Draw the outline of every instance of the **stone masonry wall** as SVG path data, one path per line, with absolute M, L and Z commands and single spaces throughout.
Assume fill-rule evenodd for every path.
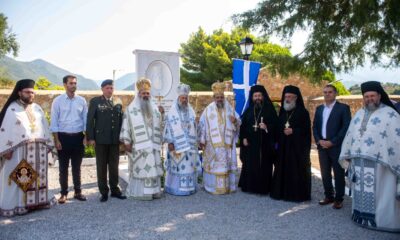
M 190 102 L 197 114 L 199 116 L 207 105 L 212 102 L 212 92 L 190 92 Z M 37 90 L 35 97 L 35 102 L 39 104 L 44 110 L 46 112 L 50 113 L 51 108 L 51 104 L 54 98 L 59 95 L 64 93 L 64 91 L 46 90 Z M 354 114 L 358 109 L 362 107 L 362 96 L 358 95 L 352 95 L 348 96 L 339 96 L 337 100 L 347 104 L 351 107 L 352 114 Z M 305 99 L 305 104 L 310 113 L 311 120 L 313 119 L 315 110 L 318 105 L 323 104 L 323 97 L 319 97 L 312 99 Z M 118 97 L 122 100 L 124 108 L 134 99 L 134 91 L 116 91 L 114 95 Z M 78 91 L 77 94 L 84 97 L 89 102 L 91 98 L 101 95 L 101 91 Z M 0 109 L 1 109 L 9 96 L 12 90 L 0 90 Z M 233 97 L 231 92 L 227 92 L 226 95 L 227 99 L 232 103 L 232 99 Z M 400 95 L 394 95 L 390 98 L 396 101 L 400 101 Z M 274 100 L 279 101 L 280 97 L 278 98 L 274 98 Z

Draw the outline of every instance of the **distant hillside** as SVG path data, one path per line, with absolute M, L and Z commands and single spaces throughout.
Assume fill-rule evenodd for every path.
M 0 58 L 0 67 L 4 68 L 7 73 L 11 79 L 17 80 L 25 78 L 30 78 L 36 80 L 38 77 L 43 76 L 45 77 L 54 84 L 62 86 L 62 78 L 66 75 L 71 73 L 71 72 L 56 66 L 44 60 L 40 59 L 28 62 L 17 61 L 8 57 Z M 78 79 L 78 89 L 83 90 L 97 90 L 98 88 L 97 84 L 93 80 L 86 78 L 81 75 L 73 73 Z
M 133 84 L 136 80 L 137 76 L 136 73 L 128 73 L 117 79 L 116 78 L 115 85 L 115 89 L 118 90 L 133 90 Z

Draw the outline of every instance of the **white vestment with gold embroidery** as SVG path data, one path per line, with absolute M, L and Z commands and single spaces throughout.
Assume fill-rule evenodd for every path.
M 43 111 L 40 106 L 34 103 L 29 106 L 27 111 L 19 102 L 13 102 L 8 107 L 0 129 L 0 216 L 10 216 L 27 213 L 29 209 L 48 206 L 54 202 L 54 197 L 48 195 L 48 185 L 47 172 L 48 160 L 47 156 L 48 150 L 53 147 L 53 142 L 50 134 L 47 120 Z M 37 180 L 31 184 L 26 193 L 13 181 L 11 180 L 10 175 L 24 158 L 32 168 L 37 172 L 38 176 Z M 12 152 L 12 158 L 8 160 L 3 157 L 6 154 Z
M 226 100 L 223 109 L 217 110 L 217 106 L 214 102 L 208 105 L 201 116 L 200 121 L 200 143 L 206 144 L 203 155 L 203 180 L 205 189 L 209 192 L 216 194 L 223 194 L 235 191 L 236 187 L 237 160 L 236 155 L 236 145 L 240 124 L 240 117 Z M 236 121 L 234 125 L 230 120 L 229 116 L 235 116 Z

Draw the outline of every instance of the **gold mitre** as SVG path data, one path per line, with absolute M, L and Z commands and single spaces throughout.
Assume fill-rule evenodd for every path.
M 138 80 L 137 79 L 136 86 L 137 91 L 150 91 L 151 89 L 151 81 L 148 79 L 143 77 Z
M 224 93 L 226 87 L 224 82 L 217 82 L 213 83 L 211 87 L 214 94 L 224 94 Z

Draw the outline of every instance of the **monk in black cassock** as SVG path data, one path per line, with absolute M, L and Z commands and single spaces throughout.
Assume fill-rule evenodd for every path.
M 249 99 L 251 102 L 242 117 L 242 124 L 240 128 L 241 150 L 240 158 L 243 164 L 239 182 L 239 186 L 244 192 L 248 192 L 262 194 L 269 194 L 271 188 L 272 170 L 276 155 L 275 151 L 276 135 L 276 131 L 278 124 L 278 117 L 271 101 L 264 87 L 260 85 L 256 85 L 251 87 Z
M 311 138 L 311 123 L 309 113 L 305 108 L 300 89 L 291 85 L 289 85 L 284 88 L 282 96 L 281 105 L 279 116 L 280 127 L 278 141 L 278 159 L 274 169 L 272 189 L 270 196 L 275 199 L 280 199 L 288 201 L 293 201 L 297 202 L 311 200 L 311 168 L 310 160 Z

